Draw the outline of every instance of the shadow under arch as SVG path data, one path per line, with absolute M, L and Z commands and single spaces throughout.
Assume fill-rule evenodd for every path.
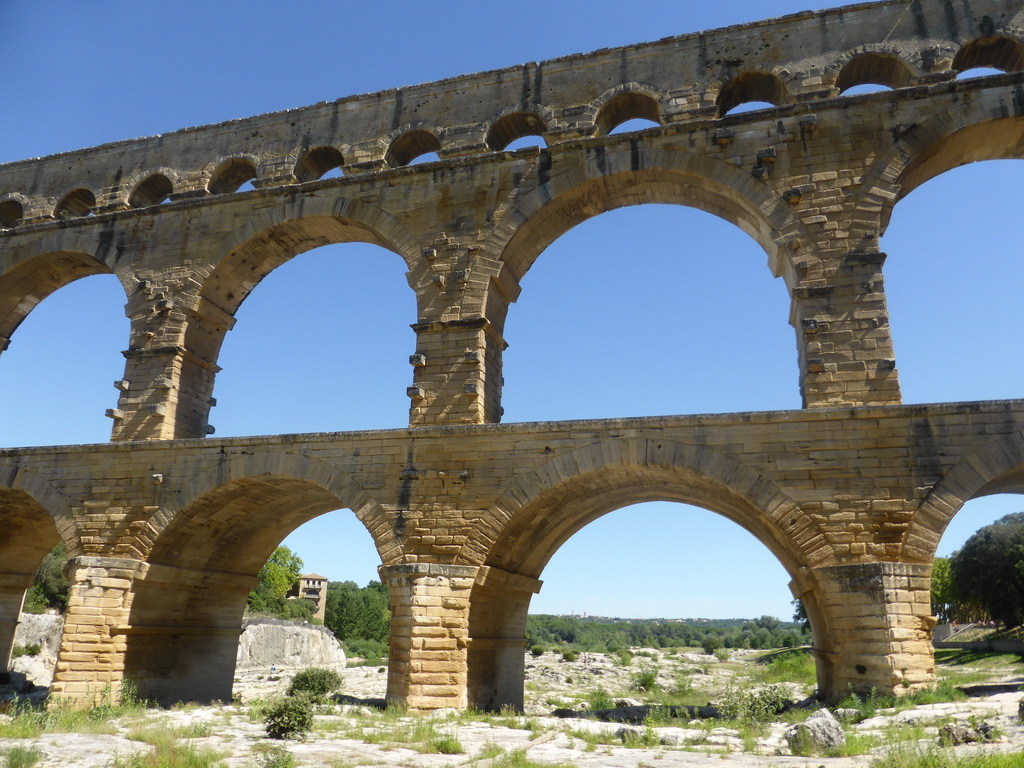
M 629 149 L 609 152 L 599 147 L 589 153 L 585 164 L 532 191 L 504 216 L 495 228 L 491 243 L 493 251 L 498 253 L 514 285 L 504 285 L 506 294 L 514 298 L 518 293 L 518 284 L 540 254 L 556 239 L 584 220 L 617 208 L 648 203 L 675 204 L 696 208 L 724 219 L 750 235 L 768 253 L 770 269 L 775 276 L 783 276 L 791 285 L 794 278 L 782 243 L 793 237 L 807 243 L 812 238 L 802 237 L 803 225 L 792 216 L 791 209 L 767 184 L 754 180 L 750 175 L 724 161 L 701 157 L 682 152 L 647 150 L 634 146 Z
M 3 577 L 0 581 L 0 661 L 5 671 L 9 662 L 16 629 L 26 590 L 31 586 L 42 558 L 59 542 L 64 541 L 69 555 L 74 556 L 80 545 L 75 525 L 66 499 L 60 492 L 38 475 L 15 465 L 0 466 L 0 569 Z
M 165 704 L 185 700 L 204 701 L 230 700 L 238 641 L 247 595 L 257 582 L 260 569 L 283 539 L 305 522 L 336 509 L 351 508 L 370 533 L 383 559 L 390 559 L 396 545 L 378 504 L 346 475 L 325 464 L 291 455 L 271 458 L 243 457 L 199 478 L 186 488 L 177 509 L 155 516 L 140 539 L 152 539 L 152 546 L 142 555 L 146 562 L 134 584 L 126 642 L 124 677 L 134 682 L 143 696 Z
M 523 708 L 523 658 L 526 619 L 531 597 L 540 587 L 539 577 L 548 561 L 564 543 L 587 524 L 616 509 L 645 501 L 671 501 L 703 507 L 737 523 L 769 548 L 792 578 L 791 590 L 805 600 L 812 623 L 818 655 L 819 684 L 827 690 L 831 679 L 832 636 L 817 588 L 806 571 L 826 558 L 818 526 L 767 478 L 708 448 L 663 439 L 623 439 L 590 445 L 550 461 L 521 478 L 492 505 L 487 526 L 481 524 L 463 551 L 462 561 L 482 564 L 470 597 L 469 634 L 469 705 L 490 710 L 508 706 Z

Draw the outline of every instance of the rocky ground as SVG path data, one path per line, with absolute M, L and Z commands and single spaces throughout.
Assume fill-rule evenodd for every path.
M 0 755 L 15 747 L 39 752 L 38 766 L 97 768 L 128 765 L 132 754 L 153 750 L 169 738 L 177 744 L 215 752 L 226 767 L 285 768 L 290 758 L 299 766 L 440 766 L 475 765 L 481 768 L 528 764 L 511 760 L 520 749 L 534 763 L 551 765 L 649 767 L 723 765 L 733 768 L 792 766 L 840 768 L 868 766 L 889 748 L 935 748 L 941 728 L 959 723 L 967 736 L 987 724 L 993 727 L 990 743 L 954 747 L 959 754 L 985 750 L 1024 754 L 1024 729 L 1017 717 L 1024 666 L 1011 656 L 962 660 L 945 671 L 974 686 L 975 695 L 961 701 L 878 711 L 866 719 L 847 711 L 842 728 L 850 757 L 792 756 L 784 733 L 813 709 L 791 712 L 761 727 L 712 719 L 641 719 L 646 703 L 721 701 L 728 691 L 753 691 L 766 684 L 751 652 L 724 661 L 698 653 L 666 653 L 650 650 L 626 659 L 591 653 L 570 662 L 553 653 L 527 657 L 527 698 L 525 715 L 488 715 L 442 712 L 426 718 L 379 709 L 386 685 L 386 669 L 376 666 L 353 666 L 344 671 L 343 695 L 317 713 L 313 731 L 305 740 L 280 742 L 265 738 L 260 712 L 265 700 L 283 692 L 296 668 L 252 669 L 236 678 L 236 703 L 219 706 L 185 706 L 167 710 L 135 710 L 77 728 L 71 733 L 17 733 L 18 719 L 0 715 Z M 617 710 L 618 717 L 639 722 L 607 722 L 587 716 L 589 707 L 603 698 L 626 708 Z M 802 699 L 809 691 L 801 685 L 787 686 L 792 699 Z M 656 678 L 649 692 L 633 690 L 638 680 Z

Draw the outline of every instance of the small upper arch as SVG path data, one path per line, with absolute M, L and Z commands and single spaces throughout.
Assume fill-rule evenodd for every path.
M 990 35 L 969 42 L 962 46 L 954 56 L 952 68 L 957 73 L 979 68 L 990 68 L 1008 72 L 1018 71 L 1024 68 L 1024 43 L 1015 38 L 1004 35 Z
M 299 182 L 316 181 L 334 169 L 342 169 L 344 162 L 344 156 L 342 151 L 332 145 L 317 145 L 304 150 L 299 156 L 294 169 L 294 175 Z
M 648 120 L 657 124 L 663 124 L 663 119 L 659 93 L 653 88 L 637 83 L 628 83 L 619 86 L 603 94 L 594 104 L 596 112 L 595 119 L 598 135 L 607 135 L 618 126 L 630 120 L 637 119 Z
M 61 220 L 88 216 L 94 213 L 96 202 L 95 194 L 87 187 L 77 185 L 62 196 L 54 207 L 53 212 L 53 217 Z
M 894 89 L 913 85 L 914 73 L 910 66 L 895 53 L 870 51 L 856 54 L 843 65 L 836 78 L 835 87 L 840 94 L 854 87 L 864 85 L 879 85 Z
M 133 187 L 127 198 L 128 206 L 132 208 L 141 208 L 160 204 L 167 200 L 174 190 L 174 185 L 172 181 L 174 174 L 170 169 L 161 168 L 156 171 L 142 177 Z
M 527 110 L 517 110 L 507 112 L 497 119 L 491 126 L 486 135 L 485 142 L 490 151 L 499 151 L 503 150 L 515 141 L 528 136 L 535 136 L 544 137 L 548 129 L 548 123 L 539 112 Z
M 390 142 L 385 155 L 385 161 L 388 167 L 402 167 L 408 165 L 417 158 L 428 153 L 437 152 L 441 149 L 441 143 L 436 130 L 426 126 L 407 126 L 389 135 Z
M 258 162 L 253 156 L 239 155 L 220 160 L 210 174 L 206 189 L 212 194 L 223 194 L 235 192 L 244 184 L 257 178 L 257 166 Z
M 30 201 L 25 196 L 18 193 L 9 193 L 0 197 L 0 227 L 5 228 L 12 228 L 17 226 L 21 221 L 25 215 L 25 211 Z
M 791 100 L 787 87 L 780 77 L 772 73 L 757 71 L 748 71 L 736 75 L 725 84 L 720 91 L 717 100 L 719 116 L 724 116 L 740 105 L 752 102 L 761 102 L 776 105 L 787 103 Z

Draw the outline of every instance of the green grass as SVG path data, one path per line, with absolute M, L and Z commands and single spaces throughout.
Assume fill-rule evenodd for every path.
M 42 752 L 39 749 L 16 746 L 5 752 L 0 759 L 0 765 L 3 768 L 31 768 L 36 765 L 43 756 Z
M 211 750 L 205 749 L 198 749 L 191 745 L 183 745 L 174 742 L 155 746 L 152 751 L 136 753 L 130 756 L 115 758 L 112 764 L 113 768 L 222 768 L 224 764 L 221 759 L 221 755 Z
M 58 704 L 51 704 L 48 708 L 38 709 L 23 705 L 17 705 L 8 712 L 12 720 L 0 724 L 0 738 L 15 739 L 36 738 L 44 734 L 73 732 L 91 734 L 115 734 L 116 730 L 109 720 L 136 710 L 113 707 L 75 708 L 70 705 Z
M 521 749 L 517 749 L 509 752 L 499 757 L 495 758 L 493 763 L 491 764 L 492 768 L 573 768 L 572 764 L 564 763 L 540 763 L 533 761 L 528 758 L 525 750 Z
M 759 656 L 756 662 L 758 666 L 756 676 L 761 682 L 770 683 L 792 682 L 804 685 L 813 686 L 816 682 L 816 667 L 813 657 L 810 652 L 804 649 L 794 649 L 778 652 L 773 652 Z
M 1024 768 L 1024 754 L 1020 753 L 1011 754 L 992 752 L 965 754 L 958 755 L 951 751 L 935 748 L 924 750 L 913 748 L 901 748 L 890 751 L 872 764 L 872 768 Z
M 465 751 L 461 743 L 454 734 L 442 734 L 434 737 L 427 742 L 427 749 L 423 751 L 442 754 L 463 754 Z

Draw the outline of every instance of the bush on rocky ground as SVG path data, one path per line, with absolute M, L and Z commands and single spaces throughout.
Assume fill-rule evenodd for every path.
M 283 698 L 271 703 L 267 708 L 264 718 L 265 729 L 268 737 L 275 739 L 297 739 L 301 738 L 312 729 L 314 714 L 312 701 L 304 695 L 296 695 Z
M 327 699 L 331 693 L 340 688 L 342 681 L 340 675 L 333 670 L 324 668 L 312 667 L 299 671 L 292 680 L 287 691 L 288 696 L 304 695 L 315 703 L 321 703 Z

